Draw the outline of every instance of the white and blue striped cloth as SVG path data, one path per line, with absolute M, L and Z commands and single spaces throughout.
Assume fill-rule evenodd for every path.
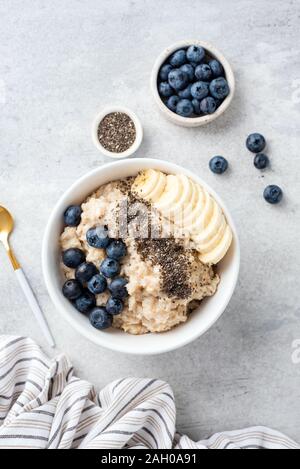
M 121 379 L 110 384 L 97 395 L 91 384 L 74 376 L 72 365 L 64 354 L 52 360 L 48 359 L 34 342 L 27 338 L 7 336 L 0 336 L 0 449 L 32 448 L 43 449 L 120 449 L 124 448 L 145 449 L 224 449 L 253 448 L 286 449 L 300 449 L 299 445 L 279 432 L 260 427 L 237 431 L 220 433 L 205 441 L 195 442 L 175 431 L 176 411 L 173 393 L 169 385 L 163 381 L 133 378 Z

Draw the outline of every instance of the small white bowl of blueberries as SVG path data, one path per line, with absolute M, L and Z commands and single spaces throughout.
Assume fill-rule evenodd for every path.
M 232 101 L 235 89 L 235 82 L 233 73 L 229 63 L 220 51 L 207 42 L 191 40 L 178 42 L 164 50 L 156 61 L 152 71 L 151 80 L 151 87 L 156 103 L 167 118 L 176 124 L 187 127 L 195 127 L 204 125 L 214 120 L 226 110 Z

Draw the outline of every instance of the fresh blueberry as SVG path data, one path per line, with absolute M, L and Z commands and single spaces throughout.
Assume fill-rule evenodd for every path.
M 121 277 L 118 277 L 111 281 L 111 282 L 108 287 L 108 288 L 110 292 L 113 297 L 119 299 L 123 299 L 127 297 L 128 296 L 128 292 L 126 286 L 128 282 L 127 281 L 127 280 Z
M 186 59 L 186 51 L 183 49 L 179 50 L 177 50 L 177 51 L 173 53 L 169 60 L 171 65 L 174 67 L 179 67 L 185 63 Z
M 81 221 L 81 215 L 82 211 L 80 206 L 77 206 L 73 205 L 69 207 L 68 207 L 65 212 L 64 215 L 64 221 L 67 226 L 70 226 L 74 227 L 79 225 Z
M 216 156 L 210 160 L 209 166 L 212 172 L 216 174 L 223 174 L 228 168 L 228 163 L 226 159 L 224 157 L 220 156 Z
M 212 81 L 209 86 L 209 89 L 212 96 L 217 99 L 224 99 L 229 93 L 230 92 L 228 84 L 225 78 L 221 77 L 213 80 Z
M 210 80 L 212 77 L 212 72 L 210 66 L 207 64 L 200 64 L 196 67 L 195 71 L 195 75 L 198 80 L 203 81 L 210 81 Z
M 109 245 L 110 241 L 109 235 L 108 234 L 108 230 L 106 226 L 98 226 L 89 229 L 86 234 L 86 239 L 89 246 L 100 249 L 101 248 L 105 248 Z
M 160 69 L 159 73 L 159 77 L 162 82 L 163 80 L 163 82 L 168 80 L 168 75 L 171 70 L 172 70 L 172 66 L 169 64 L 164 64 Z
M 209 65 L 211 69 L 213 77 L 216 78 L 220 77 L 224 75 L 224 71 L 223 67 L 220 62 L 215 59 L 209 61 Z
M 187 87 L 182 90 L 178 91 L 178 96 L 183 99 L 190 99 L 191 97 L 191 90 L 192 84 L 189 84 Z
M 122 300 L 116 298 L 110 297 L 112 298 L 109 298 L 106 304 L 105 308 L 108 313 L 112 315 L 117 315 L 121 313 L 124 307 Z
M 257 169 L 261 170 L 266 168 L 269 164 L 269 160 L 268 156 L 263 153 L 260 153 L 256 155 L 254 159 L 254 165 Z
M 106 278 L 102 275 L 100 274 L 96 274 L 88 281 L 87 286 L 90 292 L 96 295 L 96 294 L 100 294 L 104 292 L 106 290 L 107 286 L 107 282 Z
M 100 269 L 101 273 L 106 277 L 108 278 L 112 278 L 114 277 L 120 273 L 120 265 L 118 261 L 107 257 L 108 258 L 105 258 L 101 264 Z
M 266 145 L 266 143 L 265 139 L 262 134 L 257 133 L 253 133 L 248 136 L 246 141 L 246 145 L 249 151 L 253 152 L 254 153 L 259 153 L 263 151 Z
M 176 95 L 172 95 L 172 96 L 168 98 L 168 100 L 166 104 L 167 106 L 171 111 L 176 112 L 176 107 L 178 103 L 180 98 Z
M 190 64 L 185 64 L 181 66 L 180 69 L 182 71 L 188 75 L 190 81 L 192 82 L 194 80 L 195 74 L 194 67 Z
M 194 113 L 199 115 L 201 114 L 200 105 L 200 101 L 198 99 L 194 98 L 192 101 L 192 104 L 194 109 Z
M 112 326 L 112 316 L 107 312 L 105 308 L 101 307 L 95 307 L 90 313 L 89 319 L 92 326 L 99 330 L 103 330 L 108 328 Z
M 69 249 L 68 249 L 62 253 L 62 258 L 64 265 L 70 268 L 75 268 L 85 261 L 85 255 L 83 251 L 77 248 L 71 248 Z
M 176 113 L 179 115 L 183 117 L 188 117 L 192 115 L 193 113 L 193 106 L 190 100 L 186 99 L 181 99 L 178 103 L 176 109 Z
M 127 252 L 126 244 L 121 240 L 113 240 L 106 249 L 106 253 L 108 257 L 113 259 L 118 260 L 125 256 L 126 256 Z
M 271 185 L 267 187 L 264 192 L 264 197 L 267 202 L 271 204 L 277 204 L 282 200 L 283 196 L 283 192 L 281 188 L 279 186 L 275 185 Z
M 202 62 L 205 56 L 205 50 L 201 47 L 193 45 L 191 45 L 187 50 L 186 54 L 187 58 L 190 62 L 196 63 L 198 64 Z
M 92 277 L 98 273 L 98 271 L 96 267 L 93 263 L 88 262 L 84 262 L 78 266 L 75 272 L 75 276 L 77 280 L 81 282 L 83 284 L 89 281 Z
M 201 100 L 209 95 L 209 84 L 205 82 L 201 81 L 197 81 L 192 85 L 191 90 L 192 97 Z
M 89 291 L 85 290 L 82 295 L 78 298 L 76 299 L 75 304 L 76 309 L 82 313 L 86 314 L 87 313 L 96 305 L 96 299 L 94 295 Z
M 177 90 L 181 90 L 185 88 L 188 84 L 189 80 L 189 78 L 188 74 L 178 68 L 176 69 L 171 70 L 168 76 L 168 80 L 169 84 L 173 89 Z
M 200 109 L 202 113 L 207 114 L 213 114 L 215 111 L 217 107 L 217 105 L 215 99 L 211 97 L 205 97 L 200 103 Z
M 169 97 L 173 94 L 173 90 L 168 82 L 161 82 L 158 87 L 159 93 L 162 97 Z
M 63 286 L 62 290 L 63 294 L 67 299 L 71 300 L 75 300 L 80 297 L 83 291 L 81 284 L 77 280 L 73 279 L 71 280 L 67 280 Z

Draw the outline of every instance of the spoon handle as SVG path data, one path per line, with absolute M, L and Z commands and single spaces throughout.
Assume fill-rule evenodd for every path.
M 40 326 L 43 332 L 46 339 L 51 347 L 55 347 L 55 343 L 51 333 L 48 325 L 41 309 L 36 299 L 29 283 L 22 269 L 20 268 L 14 271 L 15 272 L 21 287 L 34 314 L 36 319 Z

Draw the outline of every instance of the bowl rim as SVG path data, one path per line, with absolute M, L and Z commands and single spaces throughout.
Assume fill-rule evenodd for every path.
M 174 163 L 159 159 L 145 158 L 137 158 L 124 161 L 120 161 L 108 163 L 87 173 L 74 182 L 61 196 L 53 209 L 47 224 L 43 239 L 42 248 L 42 265 L 43 275 L 47 290 L 52 301 L 58 311 L 76 331 L 89 340 L 96 344 L 114 351 L 134 355 L 155 355 L 164 353 L 181 348 L 197 339 L 209 330 L 225 311 L 232 297 L 238 281 L 240 266 L 240 243 L 235 224 L 229 211 L 223 201 L 211 187 L 197 175 L 186 169 Z M 171 344 L 167 344 L 162 341 L 156 349 L 137 350 L 133 346 L 129 347 L 118 344 L 112 345 L 110 341 L 105 339 L 110 336 L 107 331 L 101 334 L 97 335 L 97 338 L 72 317 L 62 303 L 63 297 L 61 292 L 53 284 L 51 280 L 51 270 L 48 261 L 48 251 L 52 242 L 51 237 L 52 226 L 57 223 L 57 219 L 61 214 L 65 208 L 65 202 L 87 180 L 107 169 L 111 168 L 117 170 L 124 165 L 140 165 L 150 167 L 157 165 L 165 166 L 165 171 L 175 174 L 182 172 L 198 183 L 203 185 L 221 206 L 233 231 L 234 239 L 233 249 L 234 253 L 232 262 L 234 266 L 234 272 L 230 287 L 226 293 L 226 298 L 219 309 L 218 314 L 212 315 L 206 326 L 199 330 L 197 328 L 187 335 L 183 333 L 180 339 L 175 343 Z M 173 330 L 162 333 L 152 334 L 154 336 L 167 334 Z M 90 189 L 92 194 L 94 189 Z M 130 337 L 132 336 L 122 331 Z M 144 337 L 142 335 L 134 337 Z
M 209 42 L 198 40 L 182 40 L 172 44 L 163 50 L 157 58 L 154 64 L 151 75 L 150 84 L 153 96 L 161 112 L 163 112 L 168 119 L 177 124 L 187 127 L 195 127 L 207 124 L 213 121 L 225 112 L 231 103 L 235 93 L 235 77 L 231 65 L 221 51 Z M 188 47 L 190 45 L 197 45 L 203 47 L 210 55 L 220 61 L 224 69 L 226 78 L 228 82 L 230 90 L 229 94 L 216 111 L 212 114 L 196 117 L 182 117 L 171 111 L 163 102 L 158 92 L 157 82 L 159 70 L 162 65 L 171 54 L 177 50 L 184 47 Z
M 139 148 L 141 144 L 143 137 L 143 128 L 140 120 L 136 114 L 130 109 L 124 106 L 118 105 L 111 105 L 103 108 L 95 117 L 92 124 L 92 139 L 95 146 L 102 154 L 111 158 L 116 159 L 123 159 L 133 155 Z M 104 148 L 104 147 L 100 142 L 98 138 L 98 127 L 103 118 L 107 115 L 114 112 L 120 112 L 128 115 L 132 120 L 135 126 L 136 132 L 136 137 L 134 143 L 126 150 L 120 153 L 112 152 Z

